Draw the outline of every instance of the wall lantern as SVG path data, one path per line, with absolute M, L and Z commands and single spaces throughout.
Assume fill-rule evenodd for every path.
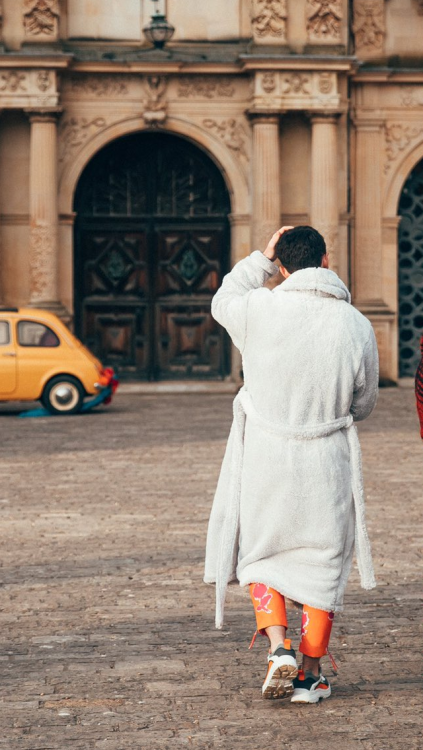
M 153 44 L 156 49 L 163 49 L 165 45 L 172 37 L 176 29 L 167 21 L 165 14 L 159 12 L 159 11 L 156 5 L 156 11 L 151 17 L 151 21 L 143 28 L 143 32 L 147 40 Z M 153 0 L 156 4 L 159 0 Z

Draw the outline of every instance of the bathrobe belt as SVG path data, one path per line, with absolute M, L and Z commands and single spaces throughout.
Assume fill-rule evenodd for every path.
M 256 410 L 249 394 L 246 389 L 242 387 L 233 402 L 234 429 L 228 502 L 221 537 L 217 561 L 216 582 L 216 627 L 221 629 L 223 625 L 224 604 L 227 586 L 233 575 L 237 562 L 242 469 L 244 446 L 244 436 L 246 417 L 267 432 L 282 437 L 301 440 L 313 440 L 328 436 L 344 428 L 349 448 L 352 491 L 355 511 L 355 539 L 356 553 L 362 588 L 371 589 L 376 585 L 374 576 L 370 545 L 365 522 L 365 509 L 360 446 L 352 415 L 348 415 L 329 422 L 300 426 L 291 426 L 274 423 L 262 417 Z

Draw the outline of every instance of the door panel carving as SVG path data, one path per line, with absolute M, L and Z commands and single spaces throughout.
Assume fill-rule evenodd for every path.
M 75 208 L 77 212 L 75 258 L 75 293 L 77 333 L 100 358 L 118 368 L 121 374 L 148 379 L 185 378 L 223 378 L 229 371 L 228 338 L 210 315 L 211 299 L 227 270 L 229 257 L 228 230 L 229 197 L 222 176 L 210 159 L 195 147 L 179 138 L 162 134 L 143 134 L 124 138 L 102 150 L 87 167 L 76 191 Z

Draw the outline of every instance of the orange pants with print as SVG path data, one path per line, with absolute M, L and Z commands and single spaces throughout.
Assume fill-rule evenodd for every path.
M 298 651 L 310 657 L 317 658 L 324 656 L 327 652 L 334 617 L 334 613 L 316 609 L 304 604 L 303 610 L 300 647 Z M 284 597 L 277 591 L 261 583 L 251 583 L 250 588 L 250 594 L 255 610 L 257 626 L 257 631 L 264 634 L 265 629 L 271 626 L 277 626 L 288 627 L 285 603 Z

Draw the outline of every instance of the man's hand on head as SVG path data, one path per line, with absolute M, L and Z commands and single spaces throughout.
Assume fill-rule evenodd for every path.
M 294 228 L 293 226 L 284 226 L 274 233 L 265 250 L 263 254 L 270 260 L 273 261 L 276 259 L 275 247 L 277 243 L 280 238 L 285 232 Z

